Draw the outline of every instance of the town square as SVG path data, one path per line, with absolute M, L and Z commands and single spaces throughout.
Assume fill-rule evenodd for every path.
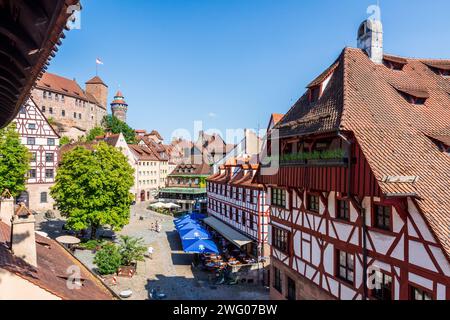
M 0 300 L 130 301 L 174 302 L 171 315 L 204 318 L 213 313 L 277 315 L 277 303 L 309 301 L 450 301 L 450 73 L 448 1 L 352 1 L 188 0 L 109 1 L 105 0 L 0 0 Z M 214 308 L 187 304 L 202 301 L 231 302 Z M 273 304 L 244 304 L 253 301 Z

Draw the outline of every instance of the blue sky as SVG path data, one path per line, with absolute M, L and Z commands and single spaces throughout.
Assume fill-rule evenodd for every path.
M 137 129 L 158 130 L 168 141 L 175 129 L 184 128 L 194 134 L 194 121 L 203 121 L 203 129 L 215 128 L 225 133 L 225 129 L 266 127 L 271 113 L 285 113 L 304 92 L 307 84 L 333 62 L 345 46 L 356 46 L 356 35 L 359 24 L 367 17 L 366 8 L 377 0 L 324 0 L 318 1 L 282 0 L 83 0 L 81 30 L 73 30 L 69 32 L 57 56 L 52 62 L 49 71 L 77 80 L 81 84 L 95 75 L 95 59 L 100 57 L 105 65 L 100 67 L 99 74 L 110 87 L 110 102 L 119 85 L 129 105 L 128 124 Z M 450 18 L 450 0 L 380 0 L 385 34 L 385 52 L 413 57 L 450 58 Z

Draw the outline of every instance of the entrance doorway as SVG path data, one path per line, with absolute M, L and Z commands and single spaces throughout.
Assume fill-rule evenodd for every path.
M 144 190 L 141 192 L 141 196 L 140 199 L 141 197 L 141 202 L 145 202 L 146 200 L 146 192 Z

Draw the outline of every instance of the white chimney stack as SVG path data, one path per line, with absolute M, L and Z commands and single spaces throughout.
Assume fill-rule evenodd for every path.
M 14 199 L 8 190 L 5 190 L 1 196 L 0 197 L 0 220 L 8 225 L 12 224 L 11 223 L 11 220 L 14 214 Z
M 372 61 L 377 64 L 383 64 L 383 27 L 381 21 L 373 18 L 371 18 L 363 22 L 360 26 L 358 32 L 358 38 L 357 40 L 358 44 L 358 48 L 364 50 Z
M 17 209 L 11 221 L 11 250 L 14 255 L 22 259 L 32 266 L 37 267 L 37 254 L 36 250 L 35 227 L 35 219 L 33 215 L 26 207 L 22 202 Z

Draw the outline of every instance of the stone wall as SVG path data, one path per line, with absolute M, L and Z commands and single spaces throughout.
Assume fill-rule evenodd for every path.
M 314 283 L 303 277 L 299 274 L 286 266 L 286 265 L 275 259 L 272 259 L 271 263 L 270 290 L 270 296 L 271 300 L 286 300 L 287 295 L 288 291 L 287 278 L 288 277 L 295 281 L 296 285 L 296 300 L 335 300 L 335 298 L 330 295 L 319 287 Z M 275 275 L 274 268 L 278 268 L 281 272 L 282 286 L 282 290 L 281 294 L 277 289 L 274 288 L 274 273 Z
M 30 184 L 26 186 L 29 194 L 29 209 L 39 213 L 43 213 L 49 210 L 53 210 L 55 202 L 50 195 L 50 189 L 54 184 Z M 47 192 L 47 203 L 41 203 L 41 193 Z

